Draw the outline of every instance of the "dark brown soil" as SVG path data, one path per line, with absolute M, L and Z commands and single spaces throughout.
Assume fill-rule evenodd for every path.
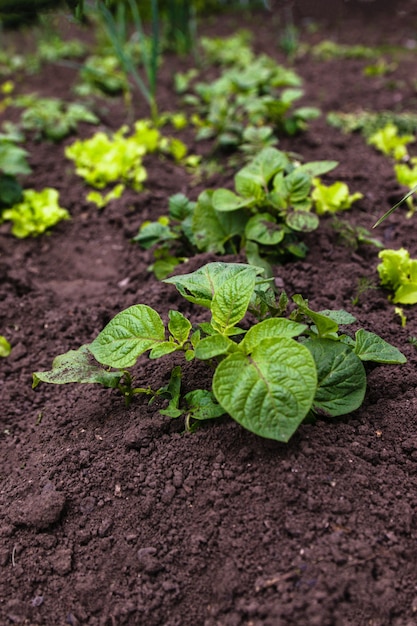
M 27 142 L 33 173 L 26 182 L 27 187 L 55 186 L 73 219 L 57 226 L 50 235 L 24 241 L 12 237 L 6 224 L 0 227 L 0 329 L 14 347 L 10 356 L 0 361 L 2 408 L 1 423 L 0 624 L 119 626 L 415 626 L 417 622 L 417 352 L 408 339 L 417 335 L 417 308 L 406 307 L 407 324 L 404 328 L 381 288 L 368 289 L 353 305 L 363 278 L 377 286 L 377 249 L 366 245 L 353 250 L 342 243 L 327 217 L 307 239 L 309 251 L 307 258 L 275 269 L 288 295 L 301 293 L 314 308 L 346 309 L 356 316 L 359 324 L 400 348 L 408 358 L 406 366 L 381 366 L 368 372 L 369 388 L 363 408 L 344 418 L 303 426 L 287 445 L 257 438 L 227 418 L 187 435 L 182 421 L 163 417 L 140 396 L 127 410 L 119 396 L 95 386 L 31 386 L 32 371 L 48 369 L 54 356 L 92 340 L 114 314 L 134 303 L 148 303 L 165 317 L 170 308 L 200 316 L 169 286 L 159 283 L 147 269 L 152 257 L 130 242 L 143 221 L 166 212 L 168 196 L 181 191 L 195 198 L 204 185 L 195 185 L 182 168 L 165 160 L 149 159 L 146 192 L 130 193 L 100 212 L 85 201 L 86 189 L 62 151 L 73 138 L 59 144 Z M 366 145 L 361 135 L 344 135 L 326 124 L 324 115 L 298 138 L 281 138 L 279 147 L 298 153 L 307 160 L 336 159 L 341 163 L 327 180 L 342 180 L 365 196 L 343 217 L 368 229 L 401 195 L 389 160 Z M 383 109 L 416 111 L 416 50 L 396 53 L 397 69 L 386 77 L 368 78 L 361 73 L 366 61 L 348 60 L 320 62 L 306 56 L 294 63 L 305 82 L 305 102 L 329 110 Z M 412 0 L 371 12 L 371 3 L 339 3 L 337 12 L 326 14 L 325 2 L 295 5 L 303 42 L 332 38 L 341 43 L 409 45 L 417 39 L 417 3 Z M 257 49 L 286 62 L 277 44 L 281 32 L 277 12 L 208 20 L 200 26 L 202 33 L 230 33 L 242 26 L 253 28 Z M 414 258 L 417 254 L 416 224 L 400 209 L 375 232 L 387 247 L 407 247 Z M 68 97 L 75 73 L 52 66 L 20 83 L 19 90 Z M 134 370 L 138 380 L 156 389 L 167 383 L 172 362 L 169 358 L 156 362 L 144 358 Z M 171 75 L 187 62 L 168 56 L 161 73 L 160 109 L 174 109 Z M 185 391 L 207 384 L 207 369 L 190 363 L 184 367 Z M 117 129 L 125 117 L 121 101 L 108 106 L 102 125 Z M 232 183 L 233 171 L 209 180 L 211 187 Z M 188 272 L 213 259 L 200 254 L 187 265 Z M 318 31 L 309 35 L 305 23 L 310 14 L 318 21 Z M 187 135 L 192 151 L 203 149 Z M 147 113 L 138 99 L 137 117 Z M 86 126 L 79 131 L 85 137 L 93 131 Z

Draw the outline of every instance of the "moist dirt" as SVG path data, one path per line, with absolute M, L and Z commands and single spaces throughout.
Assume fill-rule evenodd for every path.
M 417 335 L 417 308 L 405 306 L 405 328 L 377 279 L 378 250 L 370 245 L 348 246 L 326 216 L 317 230 L 304 238 L 310 250 L 305 258 L 274 269 L 276 281 L 290 296 L 300 292 L 315 310 L 344 308 L 356 316 L 357 325 L 377 333 L 403 351 L 409 361 L 405 365 L 368 368 L 368 391 L 362 408 L 345 417 L 302 426 L 287 445 L 263 439 L 247 432 L 228 417 L 211 423 L 191 434 L 184 431 L 184 422 L 159 415 L 162 402 L 148 405 L 146 397 L 138 396 L 128 408 L 115 392 L 92 385 L 43 385 L 31 390 L 32 372 L 50 368 L 53 357 L 90 341 L 117 312 L 135 303 L 148 303 L 166 319 L 169 309 L 177 309 L 200 322 L 203 312 L 180 297 L 174 287 L 158 282 L 148 268 L 153 256 L 130 241 L 144 221 L 166 213 L 168 196 L 181 191 L 194 200 L 202 189 L 232 185 L 234 170 L 220 157 L 221 172 L 199 182 L 172 160 L 149 157 L 145 192 L 130 192 L 100 211 L 85 200 L 86 188 L 63 153 L 75 136 L 57 144 L 26 139 L 33 173 L 24 181 L 27 188 L 55 187 L 72 217 L 37 239 L 17 240 L 5 223 L 0 228 L 0 329 L 14 347 L 10 356 L 0 360 L 1 417 L 0 623 L 36 626 L 243 626 L 415 626 L 417 622 L 417 353 L 409 338 Z M 325 123 L 328 111 L 385 110 L 416 111 L 416 79 L 417 2 L 400 3 L 339 3 L 333 12 L 295 3 L 294 16 L 304 42 L 313 43 L 329 38 L 343 44 L 386 45 L 398 66 L 388 75 L 368 77 L 362 73 L 367 61 L 352 59 L 319 61 L 307 54 L 293 63 L 305 82 L 303 103 L 321 108 L 323 115 L 295 138 L 280 137 L 279 148 L 299 154 L 305 160 L 336 159 L 340 164 L 325 181 L 341 180 L 364 195 L 342 218 L 368 229 L 405 191 L 397 185 L 391 161 L 367 145 L 360 134 L 344 134 Z M 255 49 L 287 63 L 279 44 L 281 12 L 208 18 L 199 25 L 202 34 L 227 35 L 244 26 L 253 32 Z M 17 91 L 70 98 L 76 71 L 51 65 L 17 83 Z M 372 233 L 388 248 L 406 247 L 413 258 L 417 256 L 416 222 L 401 208 Z M 193 60 L 166 55 L 161 70 L 159 109 L 179 109 L 182 105 L 173 90 L 172 74 L 191 65 Z M 156 389 L 166 384 L 177 356 L 154 361 L 142 357 L 133 371 L 138 383 Z M 98 104 L 100 127 L 80 126 L 78 137 L 87 137 L 99 128 L 115 130 L 127 119 L 122 100 L 103 101 Z M 210 373 L 204 364 L 184 364 L 184 391 L 207 386 Z M 195 142 L 190 128 L 179 134 L 197 154 L 209 153 L 210 145 Z M 216 258 L 212 254 L 195 255 L 180 271 L 191 271 Z M 135 100 L 136 118 L 148 115 L 139 95 Z M 317 30 L 308 27 L 313 16 Z

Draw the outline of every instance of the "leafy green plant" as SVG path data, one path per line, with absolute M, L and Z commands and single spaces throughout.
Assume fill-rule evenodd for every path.
M 13 132 L 5 133 L 0 133 L 0 212 L 4 207 L 8 207 L 20 201 L 22 197 L 22 187 L 18 180 L 18 176 L 26 175 L 32 172 L 27 160 L 28 152 L 17 144 L 24 139 L 15 129 Z
M 4 336 L 0 335 L 0 358 L 4 358 L 10 355 L 11 351 L 11 345 L 10 343 Z
M 313 179 L 337 167 L 336 161 L 323 161 L 300 164 L 294 161 L 285 153 L 271 147 L 263 150 L 234 176 L 234 191 L 228 189 L 206 190 L 201 193 L 196 202 L 191 202 L 182 194 L 173 195 L 169 204 L 169 215 L 155 222 L 145 222 L 134 239 L 145 248 L 158 247 L 158 257 L 153 268 L 159 278 L 164 278 L 163 271 L 175 269 L 175 256 L 171 256 L 172 244 L 178 244 L 182 256 L 188 256 L 196 251 L 223 254 L 245 251 L 248 262 L 254 265 L 263 267 L 271 275 L 271 264 L 281 262 L 288 256 L 305 257 L 306 247 L 298 238 L 301 233 L 315 230 L 319 224 L 319 218 L 313 211 Z
M 143 161 L 144 155 L 158 151 L 163 154 L 170 155 L 179 162 L 186 162 L 187 152 L 186 146 L 179 139 L 164 137 L 160 132 L 149 120 L 139 120 L 134 125 L 133 133 L 127 134 L 129 130 L 128 126 L 124 126 L 112 134 L 107 134 L 101 131 L 86 140 L 77 140 L 65 149 L 66 158 L 75 161 L 76 173 L 81 177 L 91 186 L 97 189 L 103 189 L 111 185 L 117 185 L 109 195 L 99 197 L 97 193 L 87 196 L 93 201 L 102 206 L 115 197 L 120 197 L 126 184 L 137 191 L 142 190 L 147 174 Z
M 377 111 L 359 110 L 355 113 L 331 112 L 327 115 L 327 122 L 331 125 L 347 133 L 354 132 L 361 132 L 366 139 L 389 124 L 393 124 L 397 127 L 399 135 L 414 135 L 417 131 L 417 114 L 408 112 L 399 113 L 391 111 Z
M 346 210 L 351 208 L 352 204 L 363 197 L 362 193 L 358 192 L 351 194 L 349 193 L 349 189 L 346 183 L 338 181 L 329 186 L 324 184 L 317 178 L 313 179 L 314 189 L 311 195 L 313 201 L 315 205 L 315 209 L 318 215 L 329 213 L 333 214 L 337 212 Z
M 343 45 L 330 40 L 324 40 L 319 43 L 311 47 L 311 52 L 314 57 L 322 61 L 328 61 L 334 59 L 373 59 L 379 57 L 380 53 L 377 49 L 362 45 Z
M 257 127 L 265 127 L 272 126 L 275 132 L 293 135 L 307 127 L 308 122 L 319 115 L 319 109 L 312 107 L 294 107 L 295 103 L 303 94 L 301 87 L 301 79 L 294 71 L 277 64 L 273 59 L 265 55 L 257 56 L 252 55 L 250 63 L 246 64 L 233 56 L 233 63 L 223 68 L 218 79 L 208 82 L 197 82 L 192 86 L 192 91 L 184 96 L 184 102 L 194 107 L 198 113 L 192 117 L 197 127 L 197 139 L 215 139 L 215 148 L 233 151 L 242 143 L 246 126 Z M 248 57 L 250 50 L 244 57 Z
M 98 124 L 99 120 L 97 116 L 88 109 L 85 105 L 78 103 L 67 103 L 57 98 L 39 98 L 35 95 L 25 95 L 14 99 L 12 103 L 14 106 L 24 108 L 18 126 L 25 131 L 30 131 L 35 133 L 35 139 L 46 138 L 53 141 L 60 141 L 77 130 L 78 123 L 82 122 L 90 124 Z
M 408 156 L 407 147 L 408 144 L 415 141 L 415 137 L 412 135 L 399 134 L 398 127 L 392 123 L 388 123 L 384 127 L 373 134 L 367 139 L 367 143 L 373 146 L 387 156 L 393 157 L 396 161 L 400 161 Z
M 379 256 L 381 262 L 377 268 L 379 275 L 381 285 L 395 292 L 392 299 L 393 303 L 413 305 L 417 303 L 417 259 L 411 259 L 409 252 L 404 248 L 397 250 L 388 249 L 380 251 Z
M 192 273 L 167 279 L 189 301 L 209 309 L 211 319 L 196 326 L 177 310 L 170 310 L 167 325 L 155 310 L 144 304 L 134 305 L 116 315 L 92 342 L 55 358 L 50 371 L 33 373 L 33 387 L 42 382 L 59 384 L 70 383 L 97 383 L 120 391 L 129 403 L 135 394 L 162 395 L 170 400 L 163 413 L 172 417 L 187 413 L 187 419 L 211 419 L 227 413 L 242 426 L 260 436 L 287 442 L 306 417 L 315 414 L 333 417 L 350 413 L 361 406 L 366 390 L 366 374 L 363 361 L 398 364 L 407 361 L 401 352 L 373 333 L 362 329 L 356 331 L 354 338 L 339 332 L 339 325 L 349 325 L 356 319 L 345 311 L 313 311 L 300 295 L 292 297 L 297 308 L 289 318 L 271 317 L 251 326 L 246 330 L 239 325 L 244 319 L 250 305 L 256 308 L 257 290 L 265 291 L 265 282 L 259 279 L 262 269 L 242 264 L 211 263 Z M 139 357 L 147 351 L 150 359 L 158 359 L 174 352 L 182 352 L 187 361 L 198 360 L 210 362 L 215 368 L 211 389 L 193 390 L 182 400 L 180 396 L 180 369 L 173 368 L 169 385 L 155 392 L 145 387 L 134 387 L 129 369 L 135 365 Z
M 30 236 L 36 236 L 41 234 L 63 220 L 69 219 L 69 214 L 67 210 L 59 206 L 59 195 L 56 189 L 50 188 L 46 188 L 38 193 L 30 188 L 23 191 L 22 201 L 8 209 L 3 210 L 1 217 L 2 221 L 11 221 L 13 225 L 11 231 L 13 235 L 19 238 L 24 238 Z
M 369 230 L 361 226 L 351 224 L 349 221 L 341 219 L 335 216 L 332 221 L 332 226 L 339 235 L 342 242 L 349 247 L 355 250 L 362 244 L 368 245 L 372 245 L 380 249 L 384 248 L 384 244 L 379 239 L 375 238 Z

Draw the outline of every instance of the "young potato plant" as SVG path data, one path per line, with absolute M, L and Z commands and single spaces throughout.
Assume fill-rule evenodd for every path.
M 292 70 L 279 65 L 271 58 L 265 55 L 255 56 L 247 44 L 236 37 L 222 41 L 223 50 L 219 52 L 217 41 L 204 40 L 203 44 L 209 52 L 209 58 L 214 59 L 222 65 L 221 73 L 218 79 L 210 82 L 195 82 L 191 90 L 184 97 L 184 102 L 197 110 L 193 120 L 197 127 L 197 139 L 215 139 L 215 148 L 233 152 L 244 142 L 243 134 L 247 126 L 262 128 L 272 127 L 275 132 L 293 135 L 306 128 L 309 121 L 319 116 L 319 110 L 313 107 L 295 107 L 295 103 L 300 99 L 303 94 L 301 78 Z M 244 51 L 241 55 L 235 53 L 239 46 Z M 186 80 L 183 84 L 183 90 L 187 85 Z
M 348 187 L 340 182 L 326 188 L 316 177 L 329 171 L 338 166 L 336 161 L 322 161 L 300 164 L 290 159 L 286 153 L 271 147 L 263 150 L 234 176 L 234 191 L 228 189 L 206 190 L 201 193 L 196 202 L 190 202 L 182 193 L 172 197 L 169 204 L 169 216 L 160 218 L 157 222 L 145 222 L 134 239 L 145 248 L 157 246 L 156 259 L 153 268 L 158 278 L 164 278 L 180 262 L 171 252 L 173 243 L 177 242 L 182 256 L 189 256 L 197 251 L 227 254 L 245 251 L 248 262 L 256 266 L 262 266 L 270 276 L 272 263 L 279 263 L 289 256 L 305 257 L 307 248 L 298 238 L 301 233 L 315 230 L 319 224 L 318 215 L 311 210 L 315 204 L 321 213 L 346 209 L 360 194 L 349 195 Z
M 26 150 L 19 146 L 18 143 L 23 140 L 23 136 L 15 130 L 13 132 L 5 133 L 0 133 L 0 213 L 4 208 L 9 207 L 21 201 L 22 197 L 22 187 L 17 177 L 31 173 L 31 169 L 28 163 L 27 158 L 28 154 Z
M 67 103 L 57 98 L 39 98 L 35 95 L 25 95 L 13 99 L 12 105 L 18 107 L 22 107 L 24 110 L 21 115 L 20 121 L 18 125 L 23 131 L 30 131 L 35 133 L 35 139 L 39 140 L 45 138 L 55 142 L 58 142 L 77 130 L 78 124 L 81 122 L 97 125 L 99 121 L 98 117 L 84 105 L 79 103 Z
M 65 149 L 66 157 L 75 162 L 76 172 L 81 177 L 92 187 L 98 190 L 114 185 L 111 191 L 104 195 L 96 191 L 87 195 L 87 200 L 95 203 L 101 208 L 111 200 L 120 197 L 127 185 L 137 191 L 142 191 L 147 174 L 143 161 L 144 156 L 157 151 L 171 156 L 178 162 L 187 164 L 187 148 L 179 139 L 164 137 L 156 127 L 148 120 L 139 120 L 134 125 L 133 132 L 128 136 L 129 126 L 124 126 L 111 135 L 100 131 L 87 140 L 77 140 Z
M 71 383 L 96 383 L 119 390 L 128 402 L 137 394 L 159 395 L 170 400 L 163 413 L 172 417 L 185 416 L 188 425 L 194 420 L 211 419 L 227 413 L 245 428 L 260 436 L 287 442 L 307 416 L 321 415 L 335 417 L 349 413 L 361 406 L 366 390 L 366 374 L 363 362 L 400 364 L 406 361 L 403 354 L 374 333 L 361 329 L 352 337 L 339 330 L 339 325 L 349 325 L 356 319 L 345 311 L 313 311 L 299 294 L 292 297 L 297 309 L 288 317 L 268 317 L 246 329 L 242 328 L 248 310 L 262 314 L 269 310 L 277 315 L 285 309 L 285 297 L 281 296 L 278 305 L 273 305 L 268 282 L 261 278 L 263 270 L 247 264 L 209 263 L 193 273 L 167 278 L 166 283 L 175 285 L 180 294 L 190 302 L 210 309 L 211 320 L 195 325 L 177 310 L 170 310 L 166 325 L 156 310 L 144 304 L 133 305 L 115 316 L 92 342 L 54 358 L 51 371 L 33 373 L 33 388 L 41 382 L 58 384 Z M 182 352 L 186 361 L 200 360 L 210 363 L 214 369 L 211 389 L 197 389 L 181 397 L 181 372 L 178 366 L 172 370 L 170 384 L 156 391 L 143 387 L 134 387 L 130 370 L 146 351 L 151 359 L 158 359 L 175 352 Z

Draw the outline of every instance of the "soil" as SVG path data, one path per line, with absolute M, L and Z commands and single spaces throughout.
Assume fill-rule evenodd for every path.
M 11 356 L 0 360 L 1 420 L 0 623 L 36 626 L 121 626 L 125 625 L 168 626 L 417 626 L 417 353 L 409 338 L 417 335 L 417 309 L 405 306 L 407 321 L 405 328 L 377 279 L 378 250 L 372 246 L 349 247 L 340 239 L 329 218 L 322 218 L 319 229 L 307 236 L 308 257 L 275 268 L 276 278 L 290 296 L 300 292 L 316 310 L 344 308 L 355 315 L 360 326 L 377 333 L 403 351 L 409 361 L 404 365 L 369 368 L 366 400 L 359 410 L 342 418 L 303 425 L 287 445 L 261 439 L 227 418 L 186 434 L 183 421 L 160 416 L 158 406 L 139 396 L 127 409 L 119 395 L 94 385 L 31 386 L 32 371 L 49 369 L 54 356 L 90 341 L 117 312 L 135 303 L 148 303 L 165 318 L 172 307 L 200 319 L 201 311 L 180 298 L 173 287 L 158 282 L 148 270 L 153 256 L 130 241 L 143 221 L 166 213 L 168 196 L 181 191 L 194 199 L 203 188 L 231 185 L 234 171 L 222 160 L 223 172 L 197 184 L 179 165 L 150 157 L 145 192 L 129 192 L 100 212 L 85 200 L 86 188 L 63 153 L 74 136 L 57 145 L 27 139 L 33 173 L 24 181 L 27 188 L 55 187 L 72 218 L 38 239 L 16 240 L 5 223 L 0 228 L 0 297 L 1 331 L 13 345 Z M 391 3 L 337 2 L 329 12 L 323 3 L 295 2 L 294 15 L 304 43 L 330 38 L 344 44 L 387 45 L 398 66 L 390 75 L 371 78 L 363 76 L 364 60 L 317 61 L 308 55 L 294 61 L 295 70 L 304 78 L 304 103 L 322 108 L 323 115 L 295 138 L 280 137 L 279 148 L 300 154 L 304 160 L 336 159 L 341 163 L 325 180 L 341 180 L 364 195 L 343 218 L 368 229 L 402 195 L 389 160 L 365 144 L 361 134 L 346 135 L 326 124 L 325 115 L 329 110 L 354 111 L 358 109 L 416 111 L 416 57 L 417 1 Z M 278 42 L 283 29 L 281 2 L 273 11 L 208 18 L 199 25 L 201 34 L 229 34 L 242 27 L 253 30 L 256 48 L 287 64 Z M 70 98 L 75 70 L 51 65 L 18 83 L 18 91 Z M 406 247 L 414 258 L 417 254 L 416 224 L 401 208 L 374 232 L 388 248 Z M 191 64 L 191 60 L 167 56 L 161 69 L 159 101 L 161 111 L 181 107 L 172 90 L 172 73 Z M 137 380 L 156 389 L 167 383 L 175 357 L 154 362 L 143 357 L 133 371 Z M 101 127 L 116 129 L 127 119 L 122 101 L 101 102 Z M 207 367 L 193 363 L 184 365 L 184 392 L 207 384 Z M 200 253 L 180 271 L 193 271 L 215 257 Z M 208 149 L 187 131 L 180 134 L 197 153 Z M 139 96 L 135 102 L 137 118 L 148 114 Z M 98 129 L 82 125 L 78 136 L 86 137 Z M 364 279 L 371 288 L 358 294 Z

